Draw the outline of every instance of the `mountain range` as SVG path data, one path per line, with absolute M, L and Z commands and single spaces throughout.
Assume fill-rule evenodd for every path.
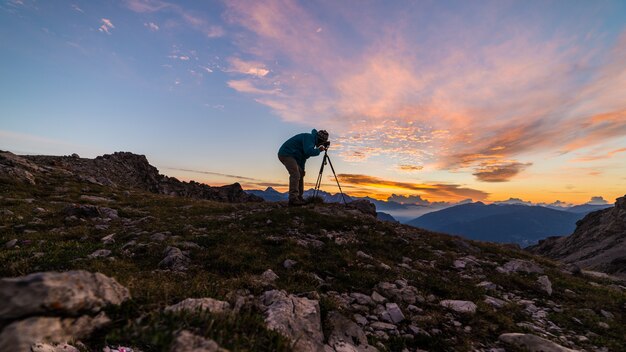
M 527 246 L 547 237 L 567 235 L 572 233 L 576 227 L 576 222 L 583 217 L 586 213 L 557 210 L 544 207 L 512 204 L 485 204 L 481 202 L 455 206 L 442 210 L 430 213 L 408 222 L 409 225 L 434 231 L 459 235 L 476 240 L 506 243 L 516 243 L 523 246 Z
M 576 229 L 576 222 L 591 212 L 611 207 L 611 204 L 594 204 L 566 205 L 561 202 L 538 205 L 513 198 L 491 204 L 485 204 L 481 202 L 470 203 L 466 201 L 455 204 L 441 203 L 405 204 L 389 200 L 379 200 L 368 197 L 353 197 L 345 194 L 346 201 L 367 200 L 375 205 L 380 219 L 399 222 L 434 231 L 459 235 L 472 239 L 505 243 L 516 243 L 524 247 L 536 243 L 540 240 L 552 236 L 562 236 L 571 234 Z M 268 201 L 286 201 L 289 195 L 269 187 L 265 190 L 249 190 L 245 192 Z M 317 194 L 328 203 L 342 202 L 341 195 L 321 191 Z M 305 190 L 305 197 L 312 196 L 315 190 Z

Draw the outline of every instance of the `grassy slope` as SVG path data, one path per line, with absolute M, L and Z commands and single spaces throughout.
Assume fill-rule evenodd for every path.
M 424 310 L 419 319 L 419 326 L 426 329 L 439 328 L 442 334 L 410 340 L 397 337 L 384 342 L 390 350 L 400 350 L 405 347 L 419 347 L 431 350 L 469 350 L 480 343 L 491 344 L 503 332 L 525 331 L 515 323 L 530 320 L 518 305 L 511 304 L 497 311 L 482 302 L 486 291 L 474 285 L 483 280 L 479 277 L 464 279 L 451 267 L 454 259 L 469 254 L 466 240 L 337 212 L 341 215 L 324 215 L 312 208 L 287 209 L 274 204 L 235 205 L 117 190 L 73 181 L 62 176 L 51 176 L 46 183 L 30 186 L 5 180 L 0 183 L 0 208 L 15 212 L 12 216 L 0 215 L 0 245 L 17 237 L 20 248 L 0 249 L 0 276 L 17 276 L 39 271 L 80 269 L 101 272 L 116 279 L 131 290 L 133 300 L 108 312 L 114 323 L 110 328 L 95 335 L 88 343 L 92 349 L 101 349 L 104 344 L 122 344 L 139 346 L 147 350 L 164 350 L 171 343 L 171 332 L 185 327 L 212 338 L 224 347 L 233 350 L 262 351 L 287 351 L 290 347 L 285 339 L 264 327 L 262 315 L 252 308 L 234 317 L 210 315 L 196 316 L 169 315 L 161 312 L 163 307 L 189 297 L 212 297 L 224 300 L 232 290 L 247 289 L 256 295 L 268 288 L 254 278 L 270 267 L 281 277 L 274 286 L 295 293 L 337 291 L 371 293 L 377 283 L 403 278 L 419 289 L 424 297 L 436 295 L 434 302 L 417 304 Z M 469 242 L 476 257 L 501 264 L 512 258 L 532 258 L 547 268 L 555 290 L 551 300 L 561 305 L 562 313 L 552 313 L 550 319 L 562 327 L 581 335 L 592 332 L 589 343 L 618 351 L 626 342 L 626 321 L 622 313 L 626 298 L 625 294 L 603 285 L 591 286 L 588 279 L 562 274 L 552 262 L 518 251 L 487 243 Z M 121 219 L 111 221 L 107 230 L 96 230 L 91 221 L 65 225 L 62 210 L 69 202 L 93 204 L 79 199 L 83 194 L 107 197 L 115 201 L 103 205 L 118 209 L 120 217 L 136 220 L 151 216 L 133 227 L 125 226 Z M 522 297 L 544 301 L 549 298 L 537 289 L 536 275 L 504 275 L 495 271 L 495 266 L 484 266 L 483 273 L 487 279 Z M 202 247 L 190 249 L 191 265 L 185 275 L 157 270 L 165 247 L 182 241 L 193 241 Z M 454 317 L 464 326 L 469 325 L 473 329 L 469 334 L 449 326 L 450 313 L 437 304 L 440 299 L 462 299 L 475 301 L 479 307 L 476 315 Z M 599 316 L 581 309 L 587 308 L 597 312 L 601 309 L 614 313 L 617 321 L 609 330 L 598 327 Z M 359 241 L 341 245 L 321 235 L 324 231 L 348 234 Z M 307 234 L 317 236 L 325 244 L 319 249 L 298 245 L 295 240 Z M 86 259 L 87 255 L 100 248 L 112 249 L 114 259 Z M 393 268 L 388 270 L 355 255 L 360 249 Z M 167 231 L 180 238 L 159 242 L 149 241 L 150 234 Z M 129 255 L 121 246 L 133 239 L 148 244 Z M 323 295 L 321 300 L 322 314 L 337 308 L 337 304 Z M 294 270 L 283 269 L 282 262 L 287 258 L 298 261 Z M 115 232 L 115 243 L 105 246 L 99 239 Z M 403 257 L 411 258 L 414 270 L 399 267 Z M 310 273 L 326 278 L 326 283 L 320 286 Z M 37 206 L 47 210 L 41 215 L 33 211 Z M 41 223 L 32 223 L 35 218 L 41 218 Z M 573 315 L 582 323 L 574 322 Z M 567 288 L 576 294 L 566 293 Z

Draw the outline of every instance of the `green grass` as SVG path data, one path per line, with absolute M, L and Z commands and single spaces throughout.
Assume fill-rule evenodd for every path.
M 408 339 L 398 336 L 382 342 L 390 352 L 411 349 L 471 351 L 477 343 L 491 344 L 503 332 L 524 332 L 516 323 L 531 320 L 521 307 L 511 304 L 496 311 L 482 302 L 485 294 L 495 295 L 474 285 L 483 280 L 489 280 L 503 287 L 505 292 L 513 292 L 543 304 L 549 299 L 561 305 L 563 313 L 552 312 L 548 318 L 566 330 L 582 335 L 592 332 L 589 343 L 579 345 L 586 348 L 592 344 L 617 350 L 626 343 L 626 317 L 623 313 L 626 294 L 601 286 L 591 286 L 588 279 L 560 273 L 554 262 L 511 248 L 489 243 L 466 241 L 456 237 L 432 233 L 331 210 L 334 215 L 321 214 L 314 207 L 333 207 L 319 204 L 296 208 L 285 208 L 275 204 L 227 204 L 115 189 L 76 182 L 71 178 L 51 175 L 34 186 L 3 180 L 0 184 L 0 209 L 12 210 L 13 216 L 0 215 L 0 246 L 14 238 L 19 239 L 19 248 L 0 249 L 0 276 L 9 277 L 50 270 L 85 270 L 101 272 L 116 279 L 131 290 L 133 298 L 123 306 L 106 310 L 114 322 L 111 327 L 94 335 L 87 343 L 96 351 L 107 345 L 133 345 L 148 351 L 168 350 L 175 332 L 183 328 L 215 340 L 223 347 L 235 351 L 289 351 L 289 342 L 276 333 L 265 329 L 262 314 L 252 309 L 236 316 L 203 314 L 197 315 L 179 315 L 162 313 L 164 307 L 189 297 L 211 297 L 224 300 L 234 290 L 247 289 L 257 296 L 269 287 L 256 278 L 267 269 L 273 269 L 280 277 L 273 285 L 297 295 L 317 290 L 322 296 L 320 303 L 322 317 L 341 307 L 323 294 L 329 291 L 372 293 L 378 283 L 404 279 L 417 288 L 421 297 L 436 296 L 435 301 L 416 304 L 424 311 L 414 323 L 425 330 L 440 329 L 442 334 Z M 482 265 L 475 278 L 465 280 L 452 266 L 453 261 L 468 254 L 501 265 L 511 258 L 533 260 L 545 267 L 555 290 L 551 298 L 537 288 L 537 274 L 504 275 L 495 271 L 495 265 Z M 116 201 L 99 205 L 116 208 L 123 219 L 109 221 L 107 230 L 97 230 L 91 220 L 66 223 L 62 208 L 71 203 L 90 203 L 80 199 L 82 194 L 102 196 Z M 157 270 L 165 248 L 184 241 L 194 242 L 201 247 L 188 250 L 192 263 L 184 274 Z M 478 304 L 478 312 L 473 316 L 453 315 L 463 326 L 459 329 L 449 326 L 450 312 L 437 303 L 442 299 L 472 300 Z M 86 259 L 87 255 L 100 248 L 111 249 L 114 259 Z M 340 245 L 332 239 L 320 235 L 338 233 L 346 234 L 356 241 Z M 156 242 L 150 240 L 151 234 L 168 231 L 179 238 Z M 131 240 L 149 244 L 141 249 L 133 248 L 131 257 L 121 247 Z M 319 248 L 297 244 L 311 236 L 324 243 Z M 100 238 L 115 232 L 115 244 L 103 245 Z M 412 259 L 413 270 L 397 267 L 404 257 Z M 610 322 L 598 315 L 600 309 L 612 312 L 616 317 Z M 281 265 L 287 258 L 298 262 L 292 269 L 286 269 Z M 376 258 L 372 260 L 358 257 L 356 251 L 362 251 Z M 609 323 L 611 327 L 608 331 L 598 327 L 600 320 Z M 48 211 L 39 215 L 32 210 L 38 206 Z M 322 286 L 314 277 L 313 273 L 326 281 Z M 462 327 L 472 326 L 471 333 L 462 332 Z M 581 313 L 580 309 L 591 309 L 595 314 Z M 380 267 L 379 262 L 392 266 L 390 270 Z M 572 315 L 581 320 L 582 325 L 572 320 Z M 143 219 L 135 227 L 128 224 Z M 21 200 L 27 198 L 35 199 L 30 203 Z M 408 317 L 406 305 L 400 304 Z

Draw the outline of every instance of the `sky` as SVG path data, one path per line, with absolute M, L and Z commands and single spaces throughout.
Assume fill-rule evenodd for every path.
M 217 185 L 239 182 L 247 189 L 286 188 L 288 175 L 275 153 L 287 138 L 314 128 L 329 130 L 331 143 L 329 154 L 343 188 L 348 194 L 415 203 L 474 201 L 492 202 L 515 198 L 535 203 L 611 202 L 626 193 L 626 1 L 372 1 L 302 1 L 280 0 L 254 1 L 178 1 L 144 0 L 70 1 L 0 0 L 0 149 L 20 154 L 80 155 L 87 158 L 122 150 L 142 154 L 165 175 Z M 307 160 L 307 187 L 315 184 L 322 157 Z M 337 192 L 334 180 L 326 169 L 323 190 Z

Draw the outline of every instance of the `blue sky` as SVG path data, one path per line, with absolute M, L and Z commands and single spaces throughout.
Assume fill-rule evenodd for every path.
M 249 189 L 286 183 L 286 172 L 275 157 L 279 145 L 293 134 L 323 127 L 331 132 L 333 161 L 349 192 L 385 199 L 392 193 L 438 201 L 458 201 L 466 198 L 491 201 L 514 197 L 540 202 L 563 201 L 579 203 L 599 195 L 610 201 L 626 190 L 626 7 L 624 1 L 343 1 L 194 1 L 172 2 L 154 0 L 98 1 L 61 1 L 1 0 L 0 5 L 1 76 L 0 87 L 0 148 L 18 153 L 99 155 L 121 150 L 144 154 L 165 174 L 219 185 L 239 180 Z M 320 159 L 309 160 L 307 182 L 314 182 Z M 236 178 L 179 169 L 243 176 Z

